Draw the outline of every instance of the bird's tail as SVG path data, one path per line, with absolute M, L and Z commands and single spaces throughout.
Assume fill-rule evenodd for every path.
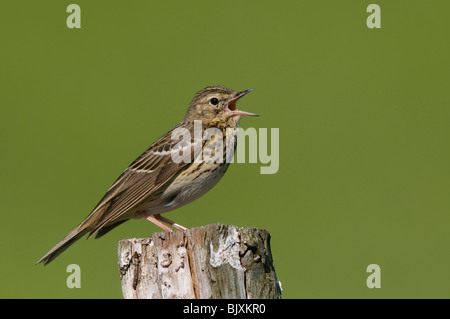
M 85 235 L 85 234 L 90 231 L 85 227 L 81 225 L 72 230 L 65 238 L 64 238 L 56 245 L 45 255 L 36 263 L 36 265 L 44 261 L 44 265 L 48 264 L 49 263 L 66 249 L 76 241 Z

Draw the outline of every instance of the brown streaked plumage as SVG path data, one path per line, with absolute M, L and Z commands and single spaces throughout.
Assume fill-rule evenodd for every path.
M 194 133 L 194 121 L 201 121 L 203 129 L 210 128 L 218 128 L 222 132 L 224 147 L 233 147 L 234 154 L 236 134 L 241 116 L 256 116 L 256 114 L 248 113 L 236 109 L 236 101 L 252 90 L 237 92 L 221 86 L 209 86 L 195 95 L 187 110 L 184 120 L 156 141 L 123 172 L 84 221 L 73 230 L 36 263 L 48 264 L 55 258 L 77 240 L 88 233 L 88 238 L 94 235 L 99 238 L 120 224 L 132 218 L 146 218 L 165 230 L 171 230 L 165 223 L 180 229 L 187 229 L 159 215 L 187 204 L 200 197 L 214 186 L 224 174 L 229 164 L 225 160 L 220 163 L 195 160 L 209 144 L 214 143 L 214 139 L 196 139 Z M 180 140 L 172 140 L 172 132 L 179 128 L 186 128 L 191 134 L 190 152 L 191 156 L 190 161 L 177 163 L 172 160 L 172 152 L 180 152 L 174 148 Z M 222 156 L 226 156 L 225 149 Z

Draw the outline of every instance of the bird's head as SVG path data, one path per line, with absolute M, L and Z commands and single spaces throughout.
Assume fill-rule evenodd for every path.
M 220 128 L 233 127 L 233 128 L 237 127 L 241 116 L 259 116 L 255 114 L 239 110 L 236 107 L 236 102 L 242 97 L 254 89 L 250 89 L 240 92 L 236 92 L 230 89 L 220 86 L 209 86 L 198 92 L 197 92 L 189 106 L 185 119 L 187 121 L 201 120 L 205 126 L 211 127 L 215 126 Z

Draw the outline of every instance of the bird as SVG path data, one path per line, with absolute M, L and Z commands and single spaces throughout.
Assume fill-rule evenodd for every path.
M 148 147 L 117 179 L 87 217 L 36 263 L 47 265 L 66 249 L 83 236 L 99 238 L 121 224 L 131 219 L 145 218 L 166 231 L 173 231 L 171 227 L 183 230 L 187 228 L 160 215 L 188 204 L 202 196 L 217 184 L 227 170 L 230 160 L 226 157 L 234 154 L 236 148 L 238 127 L 242 116 L 259 116 L 236 108 L 236 101 L 255 89 L 250 89 L 238 92 L 220 85 L 213 85 L 198 91 L 190 102 L 183 120 Z M 220 133 L 209 139 L 195 132 L 196 125 L 205 131 L 210 129 Z M 189 133 L 190 141 L 182 143 L 181 138 L 173 138 L 176 132 Z M 210 155 L 217 155 L 215 162 L 203 155 L 208 150 Z M 222 146 L 223 150 L 222 154 L 216 150 Z M 178 159 L 181 153 L 183 160 Z

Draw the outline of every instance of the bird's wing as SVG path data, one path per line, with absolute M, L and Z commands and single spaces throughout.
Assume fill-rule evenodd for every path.
M 152 193 L 156 191 L 173 177 L 180 173 L 193 159 L 195 155 L 202 146 L 203 140 L 194 139 L 193 131 L 189 131 L 191 138 L 190 143 L 180 143 L 180 140 L 173 140 L 171 137 L 173 131 L 183 125 L 179 124 L 153 144 L 126 169 L 122 175 L 118 178 L 92 212 L 81 224 L 91 229 L 89 237 L 105 226 L 112 223 L 120 218 L 124 214 L 132 208 L 138 205 Z M 173 160 L 172 154 L 177 151 L 180 155 L 180 148 L 190 148 L 190 152 L 184 152 L 185 155 L 190 154 L 189 159 L 185 158 L 185 160 L 178 163 Z

